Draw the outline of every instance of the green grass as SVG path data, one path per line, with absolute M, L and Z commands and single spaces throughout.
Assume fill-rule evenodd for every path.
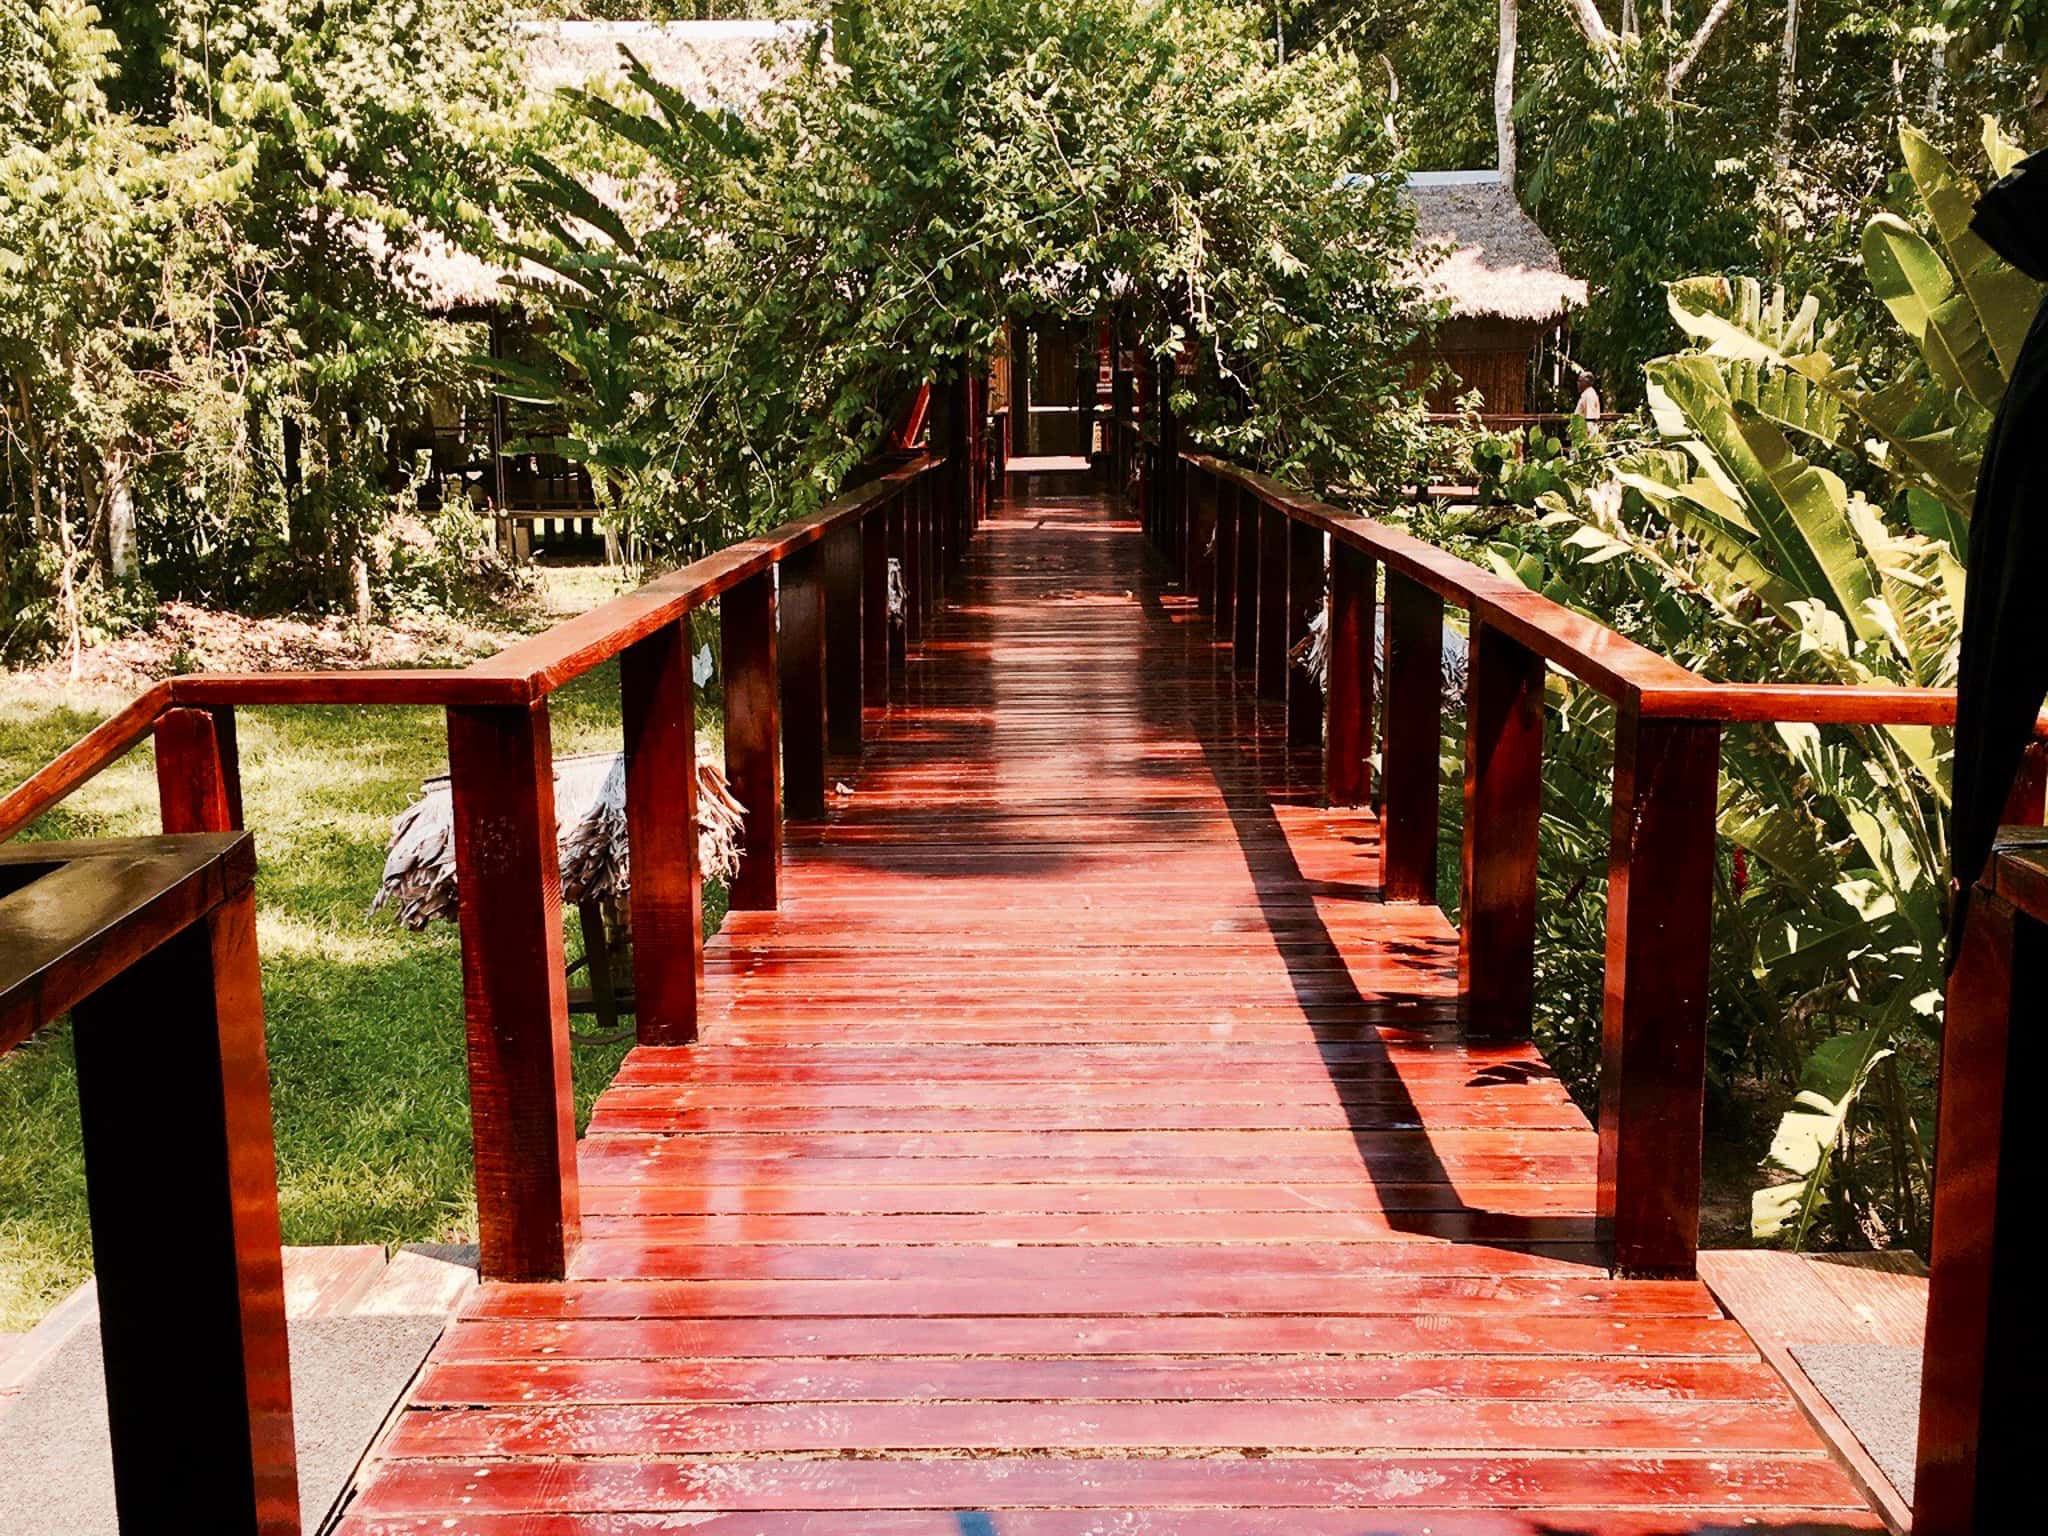
M 474 1235 L 474 1211 L 457 933 L 450 923 L 414 935 L 369 912 L 392 819 L 445 763 L 444 723 L 436 710 L 280 707 L 238 713 L 247 823 L 257 838 L 259 928 L 285 1242 L 301 1244 L 461 1239 Z M 0 1333 L 27 1327 L 91 1271 L 70 1030 L 58 1025 L 0 1059 Z M 31 828 L 32 838 L 115 836 L 157 831 L 153 765 L 147 743 Z M 7 696 L 0 681 L 0 785 L 16 784 L 124 701 L 114 696 L 64 704 Z M 564 688 L 552 701 L 556 753 L 618 747 L 617 673 L 606 666 Z M 576 1046 L 573 1050 L 580 1124 L 627 1047 Z M 714 919 L 723 893 L 706 891 Z M 708 714 L 699 727 L 716 734 L 720 723 Z

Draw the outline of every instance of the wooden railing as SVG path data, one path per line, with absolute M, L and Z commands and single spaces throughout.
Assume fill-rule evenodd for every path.
M 1148 503 L 1147 529 L 1173 571 L 1232 643 L 1236 665 L 1261 696 L 1284 702 L 1288 739 L 1323 750 L 1326 794 L 1334 805 L 1367 803 L 1375 724 L 1374 655 L 1379 568 L 1385 568 L 1384 700 L 1378 700 L 1383 891 L 1387 901 L 1436 901 L 1444 604 L 1465 609 L 1469 622 L 1458 976 L 1466 1030 L 1475 1038 L 1522 1037 L 1532 1028 L 1545 669 L 1553 665 L 1613 701 L 1616 720 L 1599 1107 L 1598 1209 L 1617 1273 L 1682 1277 L 1694 1273 L 1699 1224 L 1709 954 L 1721 726 L 1727 722 L 1788 721 L 1845 724 L 1952 724 L 1954 693 L 1939 689 L 1714 683 L 1571 610 L 1418 539 L 1202 454 L 1184 454 L 1177 494 Z M 1325 600 L 1326 543 L 1329 644 L 1326 688 L 1287 659 Z M 2041 820 L 2039 781 L 2029 804 L 2008 811 L 2008 819 Z
M 2042 1326 L 2032 1245 L 2022 1235 L 2035 1225 L 2045 1162 L 2028 1107 L 2048 1067 L 2048 1042 L 2037 1011 L 2048 992 L 2048 835 L 2037 828 L 2005 830 L 1974 893 L 1947 995 L 1937 1133 L 1929 1296 L 1914 1498 L 1914 1536 L 1964 1536 L 2009 1527 L 2013 1511 L 2031 1507 L 2035 1485 L 2040 1383 L 2048 1369 L 2048 1332 Z
M 163 831 L 224 834 L 242 827 L 235 709 L 272 704 L 417 705 L 446 711 L 482 1271 L 488 1279 L 539 1280 L 563 1277 L 580 1228 L 548 699 L 556 688 L 616 657 L 622 698 L 637 1036 L 644 1045 L 674 1045 L 694 1039 L 702 974 L 701 884 L 695 828 L 695 704 L 688 615 L 718 599 L 724 682 L 726 773 L 746 814 L 742 864 L 729 894 L 736 909 L 777 905 L 783 818 L 824 814 L 828 754 L 860 751 L 864 704 L 886 704 L 984 505 L 966 441 L 946 458 L 921 458 L 766 534 L 739 542 L 464 669 L 184 676 L 155 686 L 0 801 L 0 839 L 10 838 L 147 736 L 154 736 Z M 889 623 L 886 570 L 900 560 L 909 598 L 902 626 Z M 955 403 L 956 437 L 971 438 L 966 401 Z
M 71 1012 L 117 1509 L 121 1529 L 297 1536 L 299 1516 L 274 1152 L 253 894 L 255 851 L 248 833 L 0 846 L 0 1055 L 67 1010 Z M 200 782 L 166 813 L 221 809 L 223 785 Z

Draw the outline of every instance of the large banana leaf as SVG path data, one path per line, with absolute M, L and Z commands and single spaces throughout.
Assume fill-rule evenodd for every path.
M 1753 1195 L 1752 1234 L 1761 1239 L 1785 1235 L 1789 1227 L 1792 1246 L 1801 1247 L 1826 1197 L 1829 1170 L 1855 1104 L 1875 1068 L 1889 1056 L 1890 1025 L 1881 1025 L 1826 1041 L 1808 1058 L 1795 1108 L 1783 1117 L 1767 1157 L 1773 1166 L 1794 1176 L 1792 1182 L 1765 1187 Z
M 2003 262 L 1969 227 L 1979 192 L 1973 180 L 1959 172 L 1920 132 L 1902 124 L 1899 136 L 1907 170 L 1929 215 L 1968 312 L 1968 323 L 1959 315 L 1953 324 L 1956 336 L 1970 330 L 1984 337 L 1994 358 L 2001 387 L 2015 365 L 2033 313 L 2038 290 L 2032 281 Z M 1979 402 L 1995 409 L 1997 394 Z
M 1877 596 L 1876 579 L 1855 541 L 1847 516 L 1847 492 L 1840 478 L 1813 465 L 1794 450 L 1780 427 L 1736 406 L 1713 359 L 1689 353 L 1657 360 L 1648 369 L 1694 440 L 1709 452 L 1741 494 L 1745 514 L 1766 546 L 1773 571 L 1805 594 L 1828 602 L 1860 640 L 1879 640 L 1883 634 L 1866 605 Z

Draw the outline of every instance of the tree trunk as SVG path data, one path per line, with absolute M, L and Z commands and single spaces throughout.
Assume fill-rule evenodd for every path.
M 1515 196 L 1517 179 L 1517 146 L 1513 112 L 1516 76 L 1519 0 L 1498 0 L 1498 46 L 1494 90 L 1494 108 L 1497 164 L 1503 184 Z
M 131 582 L 139 573 L 136 542 L 135 512 L 128 454 L 122 447 L 111 447 L 104 454 L 100 468 L 106 513 L 108 567 L 111 577 L 118 582 Z

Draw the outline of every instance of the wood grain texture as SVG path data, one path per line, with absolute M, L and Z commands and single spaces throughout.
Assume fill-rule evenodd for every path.
M 1532 1028 L 1534 1009 L 1538 828 L 1541 814 L 1544 664 L 1542 658 L 1487 624 L 1475 622 L 1469 635 L 1462 834 L 1459 976 L 1469 1032 L 1478 1037 L 1521 1037 Z
M 166 710 L 155 725 L 155 754 L 162 832 L 172 834 L 234 831 L 240 825 L 240 795 L 232 711 L 178 707 Z
M 740 866 L 729 886 L 729 903 L 734 910 L 773 910 L 779 901 L 783 841 L 783 797 L 778 658 L 777 596 L 772 573 L 764 573 L 727 592 L 720 600 L 721 669 L 725 695 L 725 771 L 732 793 L 746 809 L 740 832 Z
M 1719 726 L 1712 723 L 1642 721 L 1624 709 L 1617 718 L 1600 1081 L 1601 1216 L 1612 1225 L 1615 1264 L 1627 1273 L 1689 1277 L 1698 1245 L 1706 1061 L 1707 997 L 1719 780 Z
M 2043 1048 L 2035 1010 L 2048 979 L 2048 910 L 2034 884 L 2042 865 L 2036 835 L 2000 844 L 1974 897 L 1949 985 L 1942 1054 L 1929 1296 L 1915 1490 L 1915 1536 L 1955 1536 L 1994 1528 L 2030 1497 L 2038 1417 L 2034 1386 L 2048 1361 L 2048 1337 L 2030 1281 L 2023 1239 L 2041 1162 L 2026 1107 L 2026 1086 L 2042 1066 Z
M 472 1128 L 483 1274 L 487 1279 L 538 1280 L 564 1275 L 577 1235 L 579 1212 L 551 740 L 546 702 L 523 707 L 449 710 L 448 733 Z
M 1297 522 L 1288 523 L 1288 648 L 1290 656 L 1307 640 L 1312 622 L 1323 613 L 1326 599 L 1325 540 L 1321 531 Z M 1324 690 L 1308 667 L 1290 662 L 1286 680 L 1286 721 L 1289 744 L 1310 749 L 1322 748 L 1324 737 Z
M 444 1339 L 344 1521 L 346 1536 L 425 1531 L 436 1517 L 477 1532 L 795 1532 L 1482 1533 L 1874 1530 L 1867 1510 L 1748 1339 L 1698 1283 L 1615 1280 L 1603 1267 L 1595 1134 L 1528 1041 L 1465 1042 L 1458 1027 L 1455 936 L 1434 907 L 1382 902 L 1379 826 L 1367 809 L 1322 807 L 1323 752 L 1289 742 L 1284 709 L 1223 668 L 1213 627 L 1119 504 L 1045 491 L 999 504 L 963 556 L 953 598 L 929 626 L 913 682 L 874 727 L 853 793 L 790 835 L 781 909 L 736 913 L 708 947 L 700 1042 L 632 1052 L 595 1108 L 581 1154 L 585 1238 L 562 1284 L 482 1287 Z
M 1374 693 L 1377 567 L 1372 559 L 1346 544 L 1334 543 L 1331 550 L 1329 635 L 1324 776 L 1325 798 L 1334 807 L 1355 807 L 1369 803 L 1371 791 L 1370 763 L 1375 705 Z
M 826 583 L 820 549 L 814 548 L 792 556 L 781 566 L 778 602 L 777 670 L 780 692 L 783 815 L 790 820 L 810 820 L 824 815 L 828 772 Z
M 1381 823 L 1384 842 L 1382 885 L 1387 901 L 1432 904 L 1436 901 L 1441 733 L 1443 625 L 1441 597 L 1389 567 L 1386 574 L 1384 723 L 1381 738 L 1382 780 Z
M 696 1038 L 699 995 L 703 979 L 702 912 L 697 830 L 696 705 L 688 624 L 680 621 L 637 642 L 620 656 L 626 808 L 631 866 L 630 902 L 636 1032 L 641 1044 L 682 1045 Z
M 123 1529 L 203 1529 L 266 1536 L 295 1536 L 300 1528 L 274 1151 L 253 893 L 248 884 L 103 986 L 74 1011 L 81 1128 L 98 1293 L 117 1508 Z

